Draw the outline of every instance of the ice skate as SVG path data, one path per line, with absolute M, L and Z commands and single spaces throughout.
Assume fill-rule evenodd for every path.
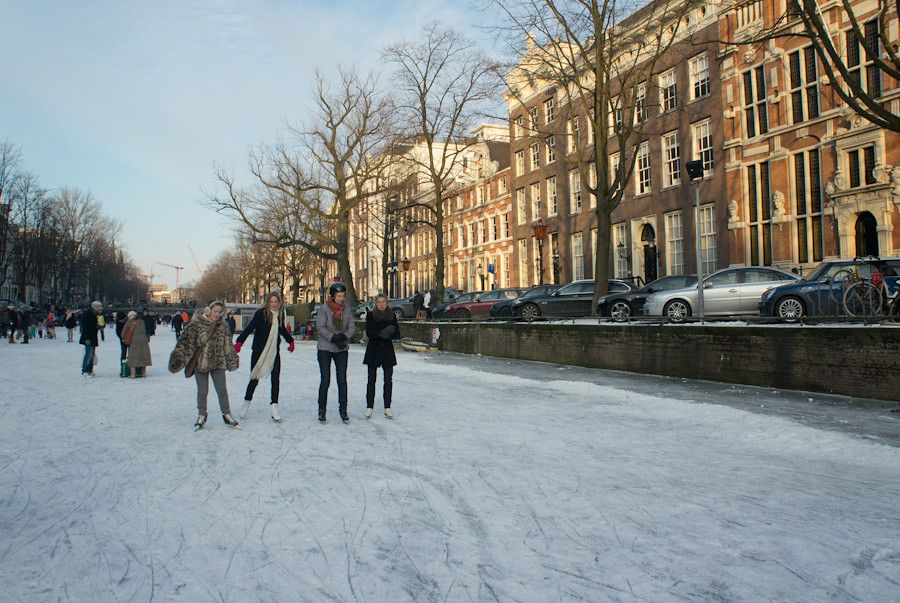
M 349 416 L 346 410 L 340 412 L 340 416 L 342 421 L 346 424 L 350 422 Z
M 278 412 L 278 403 L 274 403 L 270 404 L 271 416 L 272 420 L 277 423 L 283 421 Z
M 369 417 L 370 419 L 374 411 L 370 408 L 367 408 L 364 412 L 364 417 L 368 419 Z
M 384 414 L 387 418 L 392 419 L 394 418 L 394 414 L 391 408 L 386 408 Z
M 203 428 L 207 419 L 208 414 L 199 414 L 195 423 L 194 428 L 195 426 L 195 431 L 199 430 Z
M 239 424 L 235 418 L 230 414 L 225 414 L 221 416 L 226 425 L 233 428 L 239 428 Z
M 239 417 L 244 420 L 249 410 L 251 404 L 251 400 L 244 400 L 241 408 L 239 412 Z

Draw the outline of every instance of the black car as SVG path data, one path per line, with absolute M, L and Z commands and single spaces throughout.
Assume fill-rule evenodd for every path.
M 645 301 L 650 294 L 662 291 L 696 286 L 697 280 L 696 275 L 678 275 L 663 277 L 649 283 L 640 288 L 622 292 L 611 292 L 607 295 L 600 298 L 597 305 L 597 315 L 602 316 L 608 316 L 618 321 L 625 320 L 633 316 L 640 315 Z
M 498 302 L 491 307 L 490 314 L 491 317 L 500 317 L 509 318 L 513 317 L 513 305 L 515 301 L 527 299 L 529 297 L 548 295 L 564 286 L 560 284 L 550 284 L 548 285 L 539 285 L 531 288 L 521 295 L 515 300 L 506 300 Z
M 592 313 L 592 308 L 594 289 L 594 280 L 575 281 L 549 294 L 525 298 L 520 297 L 514 301 L 513 308 L 514 316 L 530 320 L 540 317 L 589 317 Z M 609 279 L 608 284 L 609 292 L 625 292 L 633 288 L 625 281 Z

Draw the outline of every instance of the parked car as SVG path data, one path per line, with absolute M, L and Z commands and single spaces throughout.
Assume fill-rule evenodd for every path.
M 482 291 L 472 291 L 474 292 L 463 293 L 448 303 L 444 303 L 434 308 L 432 312 L 432 317 L 437 318 L 444 318 L 447 308 L 454 303 L 466 302 L 474 299 L 483 293 Z
M 752 315 L 758 314 L 760 298 L 766 290 L 789 281 L 799 281 L 799 276 L 778 269 L 767 267 L 742 267 L 722 269 L 704 279 L 704 315 L 709 316 Z M 664 316 L 672 322 L 679 322 L 692 315 L 697 307 L 697 286 L 651 294 L 645 301 L 643 311 L 644 316 Z
M 550 284 L 548 285 L 539 285 L 531 288 L 526 291 L 516 299 L 522 300 L 536 296 L 547 295 L 561 288 L 564 285 L 558 284 Z M 492 305 L 490 311 L 490 317 L 513 317 L 513 305 L 516 300 L 502 300 Z
M 498 289 L 484 292 L 472 299 L 464 302 L 456 301 L 449 305 L 445 313 L 447 317 L 463 319 L 476 318 L 483 318 L 489 316 L 492 305 L 502 301 L 514 300 L 527 290 L 520 288 L 507 288 L 505 289 Z
M 591 316 L 594 290 L 594 279 L 575 281 L 549 294 L 517 299 L 513 304 L 513 311 L 515 316 L 531 320 L 541 316 L 556 317 L 584 317 Z M 608 280 L 609 292 L 622 292 L 631 290 L 632 286 L 622 280 Z
M 807 315 L 840 315 L 844 313 L 843 298 L 844 289 L 843 282 L 851 272 L 865 279 L 870 279 L 876 270 L 884 276 L 887 289 L 893 292 L 900 284 L 900 258 L 895 257 L 887 258 L 866 257 L 853 259 L 824 261 L 809 277 L 794 283 L 788 283 L 772 288 L 763 294 L 757 308 L 761 316 L 773 316 L 788 320 L 794 320 Z
M 694 286 L 696 287 L 697 279 L 696 275 L 679 275 L 662 277 L 640 288 L 624 292 L 613 292 L 598 299 L 597 314 L 601 316 L 608 316 L 616 320 L 625 320 L 633 316 L 641 314 L 645 301 L 651 294 L 666 291 Z
M 354 310 L 354 315 L 358 317 L 364 317 L 366 313 L 374 308 L 374 300 L 370 300 L 365 302 L 358 304 Z
M 406 318 L 415 318 L 414 300 L 415 295 L 404 298 L 389 300 L 389 304 L 395 315 L 397 316 L 398 320 Z M 442 303 L 445 304 L 452 302 L 461 294 L 461 290 L 445 287 Z

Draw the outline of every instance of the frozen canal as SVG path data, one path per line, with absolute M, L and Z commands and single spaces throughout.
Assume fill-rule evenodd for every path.
M 361 346 L 350 349 L 351 424 L 338 421 L 334 390 L 326 426 L 315 421 L 316 366 L 314 344 L 301 343 L 293 355 L 283 354 L 281 425 L 269 421 L 265 381 L 240 431 L 225 427 L 211 394 L 209 428 L 194 434 L 194 382 L 164 370 L 175 337 L 163 328 L 152 341 L 155 364 L 145 381 L 117 378 L 118 344 L 114 336 L 101 346 L 97 378 L 83 382 L 79 376 L 81 348 L 62 339 L 10 346 L 0 342 L 0 596 L 1 600 L 370 601 L 679 601 L 686 600 L 899 601 L 900 592 L 900 414 L 887 412 L 881 403 L 850 405 L 839 399 L 697 383 L 480 358 L 402 354 L 395 378 L 395 420 L 362 417 L 365 383 Z M 241 355 L 242 369 L 227 376 L 236 413 L 249 370 L 249 348 Z

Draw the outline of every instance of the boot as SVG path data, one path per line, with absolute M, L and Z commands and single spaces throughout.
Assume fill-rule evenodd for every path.
M 127 378 L 129 375 L 129 368 L 126 361 L 122 361 L 121 366 L 120 373 L 120 377 L 123 378 Z
M 349 416 L 346 409 L 342 409 L 339 413 L 342 420 L 345 424 L 350 422 L 349 421 Z
M 234 417 L 230 414 L 224 414 L 222 415 L 224 423 L 230 427 L 236 428 L 239 427 L 239 424 Z
M 249 400 L 245 399 L 239 412 L 239 415 L 242 419 L 245 418 L 249 410 L 249 408 L 251 404 L 251 400 Z
M 276 422 L 281 422 L 282 418 L 280 416 L 278 412 L 278 403 L 270 403 L 271 416 L 272 420 Z
M 207 419 L 208 414 L 199 414 L 195 423 L 195 427 L 196 429 L 200 429 L 204 426 Z
M 369 417 L 370 419 L 373 413 L 373 409 L 371 408 L 366 408 L 366 410 L 364 412 L 364 417 L 368 419 Z
M 324 423 L 326 422 L 326 411 L 325 407 L 320 407 L 318 411 L 318 418 L 319 422 Z
M 387 418 L 394 418 L 394 414 L 391 408 L 386 408 L 384 413 Z

